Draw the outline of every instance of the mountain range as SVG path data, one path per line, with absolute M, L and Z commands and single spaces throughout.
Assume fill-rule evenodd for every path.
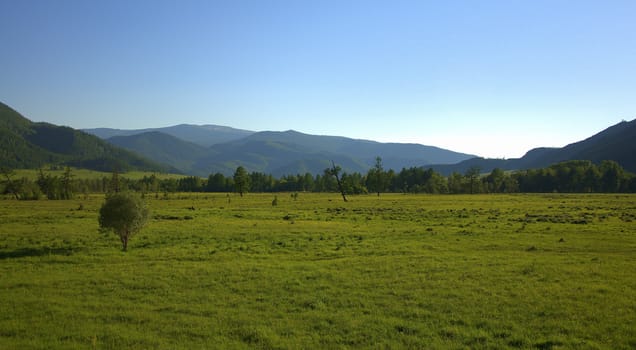
M 291 130 L 256 132 L 215 125 L 194 125 L 184 124 L 162 128 L 130 130 L 100 128 L 83 131 L 47 123 L 34 123 L 5 104 L 0 103 L 0 166 L 14 168 L 33 168 L 49 164 L 66 165 L 109 171 L 115 169 L 172 172 L 201 176 L 219 172 L 230 176 L 238 166 L 244 166 L 247 170 L 280 176 L 289 174 L 320 173 L 334 161 L 347 172 L 365 173 L 374 165 L 376 157 L 381 157 L 385 169 L 398 170 L 411 167 L 430 167 L 441 173 L 464 172 L 472 167 L 478 167 L 483 174 L 495 168 L 511 170 L 546 167 L 557 162 L 569 160 L 590 160 L 597 163 L 603 160 L 614 160 L 629 171 L 636 173 L 636 120 L 616 124 L 587 139 L 559 148 L 535 148 L 519 159 L 487 159 L 434 147 L 417 144 L 386 143 L 335 136 L 310 135 Z
M 11 168 L 35 168 L 47 165 L 66 165 L 97 170 L 111 171 L 116 168 L 120 171 L 135 170 L 166 172 L 174 172 L 178 170 L 170 166 L 160 164 L 104 141 L 97 137 L 69 127 L 58 126 L 47 123 L 35 123 L 24 117 L 5 104 L 0 102 L 0 166 Z
M 180 124 L 180 125 L 158 128 L 136 129 L 130 130 L 106 128 L 84 129 L 83 131 L 97 136 L 103 139 L 107 139 L 117 136 L 129 136 L 147 133 L 157 132 L 173 136 L 179 139 L 188 141 L 205 147 L 209 147 L 216 144 L 232 141 L 248 136 L 254 133 L 253 131 L 243 130 L 224 126 L 214 125 L 202 125 Z
M 629 122 L 624 121 L 608 128 L 585 140 L 559 148 L 535 148 L 519 159 L 487 159 L 434 147 L 415 144 L 385 143 L 334 136 L 310 135 L 291 130 L 282 132 L 254 132 L 211 125 L 198 126 L 187 125 L 188 131 L 196 133 L 196 137 L 191 137 L 186 133 L 177 134 L 174 130 L 185 130 L 183 125 L 161 129 L 126 130 L 119 130 L 119 136 L 107 138 L 109 142 L 136 152 L 156 161 L 173 165 L 185 173 L 204 176 L 213 172 L 220 172 L 230 176 L 239 164 L 251 171 L 270 173 L 276 176 L 299 173 L 320 173 L 334 161 L 346 171 L 363 173 L 373 166 L 376 157 L 380 156 L 386 169 L 400 170 L 405 167 L 430 167 L 445 175 L 455 172 L 463 173 L 472 167 L 479 167 L 484 174 L 495 168 L 513 170 L 546 167 L 557 162 L 571 160 L 590 160 L 597 163 L 603 160 L 615 160 L 628 171 L 636 172 L 636 120 Z
M 198 133 L 207 132 L 209 136 L 205 143 L 197 143 L 175 137 L 172 127 L 162 131 L 130 130 L 122 130 L 120 135 L 105 139 L 114 145 L 128 149 L 155 161 L 170 164 L 185 173 L 202 176 L 217 172 L 230 176 L 238 166 L 243 166 L 250 172 L 260 172 L 280 176 L 289 174 L 320 173 L 334 161 L 347 172 L 357 172 L 364 173 L 374 165 L 376 156 L 380 156 L 386 168 L 400 169 L 404 167 L 420 166 L 437 163 L 455 163 L 475 156 L 418 144 L 381 143 L 373 141 L 351 139 L 346 137 L 310 135 L 291 130 L 280 132 L 271 131 L 255 132 L 241 138 L 240 136 L 248 131 L 228 128 L 223 130 L 224 137 L 235 137 L 232 141 L 215 143 L 208 147 L 205 146 L 218 138 L 217 130 L 208 126 L 202 126 Z

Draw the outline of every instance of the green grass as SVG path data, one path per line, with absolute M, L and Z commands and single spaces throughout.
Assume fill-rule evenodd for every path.
M 186 175 L 158 173 L 154 172 L 130 171 L 129 172 L 121 173 L 120 176 L 128 179 L 135 180 L 141 179 L 145 176 L 150 176 L 155 175 L 159 180 L 170 179 L 179 179 L 187 176 Z M 112 172 L 104 172 L 93 170 L 74 168 L 72 168 L 72 174 L 75 179 L 101 179 L 105 177 L 110 179 L 112 176 Z M 34 181 L 38 178 L 39 170 L 35 169 L 15 169 L 15 178 L 25 178 Z M 65 171 L 64 169 L 56 170 L 51 170 L 45 169 L 44 173 L 48 175 L 62 177 Z
M 533 195 L 413 196 L 405 195 L 355 196 L 346 204 L 335 194 L 300 194 L 297 201 L 284 194 L 278 194 L 278 206 L 272 207 L 273 194 L 249 194 L 243 198 L 221 194 L 174 194 L 168 200 L 148 198 L 153 218 L 145 229 L 131 240 L 126 254 L 115 235 L 98 233 L 97 214 L 103 196 L 73 201 L 1 201 L 0 221 L 0 349 L 88 349 L 329 348 L 422 348 L 445 349 L 539 348 L 630 349 L 636 346 L 636 195 Z

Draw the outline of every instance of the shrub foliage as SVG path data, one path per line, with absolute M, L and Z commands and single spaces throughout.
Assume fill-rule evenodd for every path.
M 141 229 L 147 221 L 149 215 L 149 211 L 144 201 L 139 197 L 130 193 L 109 193 L 100 209 L 99 218 L 99 224 L 100 228 L 108 230 L 112 229 L 120 238 L 123 246 L 123 250 L 126 251 L 130 237 Z

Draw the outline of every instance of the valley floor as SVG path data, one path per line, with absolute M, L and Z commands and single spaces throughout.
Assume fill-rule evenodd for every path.
M 242 198 L 233 194 L 172 194 L 167 198 L 147 196 L 152 218 L 146 227 L 131 239 L 128 252 L 123 252 L 115 234 L 98 232 L 97 214 L 104 196 L 91 196 L 69 201 L 0 201 L 0 349 L 75 349 L 344 348 L 540 348 L 635 349 L 636 343 L 636 195 L 412 195 L 352 196 L 347 204 L 336 194 L 299 194 L 296 200 L 288 194 L 277 194 L 277 206 L 271 205 L 275 194 L 248 194 Z

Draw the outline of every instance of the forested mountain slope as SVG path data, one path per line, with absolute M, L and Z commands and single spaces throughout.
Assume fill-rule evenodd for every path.
M 604 160 L 612 160 L 617 162 L 626 170 L 636 173 L 636 120 L 628 121 L 623 121 L 600 132 L 584 140 L 566 146 L 562 148 L 537 148 L 529 151 L 522 158 L 505 160 L 501 159 L 493 159 L 475 158 L 466 160 L 457 164 L 436 164 L 431 168 L 444 174 L 455 172 L 463 173 L 472 167 L 478 167 L 483 172 L 489 172 L 496 168 L 507 170 L 515 170 L 547 167 L 558 162 L 573 160 L 589 160 L 597 164 Z
M 153 162 L 124 149 L 114 146 L 94 136 L 72 128 L 45 123 L 35 123 L 26 118 L 5 104 L 0 103 L 0 164 L 5 167 L 14 168 L 34 168 L 46 165 L 67 165 L 97 170 L 110 171 L 116 169 L 120 171 L 133 170 L 162 171 L 176 171 L 171 167 Z
M 351 139 L 344 137 L 311 135 L 289 130 L 284 132 L 269 131 L 254 133 L 237 140 L 216 144 L 206 149 L 194 143 L 159 132 L 149 132 L 135 135 L 110 137 L 108 141 L 159 162 L 169 164 L 188 174 L 203 176 L 219 172 L 230 176 L 238 166 L 243 166 L 252 172 L 260 172 L 279 176 L 289 174 L 320 174 L 334 161 L 347 172 L 357 172 L 364 173 L 374 165 L 376 156 L 381 156 L 385 168 L 398 170 L 404 167 L 422 166 L 436 162 L 454 163 L 474 156 L 445 150 L 435 147 L 416 144 L 381 143 L 372 141 Z
M 176 137 L 159 132 L 153 131 L 129 136 L 113 136 L 106 141 L 123 148 L 128 149 L 136 153 L 160 163 L 165 164 L 169 164 L 184 173 L 189 174 L 201 173 L 192 167 L 197 159 L 204 157 L 209 153 L 209 149 L 200 145 L 182 140 Z M 204 176 L 208 174 L 200 174 Z

